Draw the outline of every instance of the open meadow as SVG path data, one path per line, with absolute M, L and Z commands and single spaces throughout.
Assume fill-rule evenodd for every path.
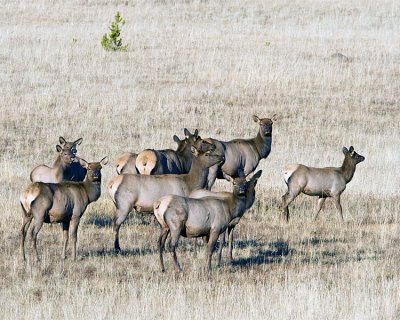
M 250 1 L 175 1 L 5 0 L 0 4 L 0 319 L 9 319 L 385 319 L 400 318 L 400 2 L 395 0 L 368 1 L 358 0 L 319 1 L 260 0 Z M 183 138 L 183 128 L 198 129 L 201 136 L 225 140 L 254 137 L 259 130 L 251 115 L 270 118 L 276 113 L 280 117 L 273 125 L 272 152 L 259 166 L 263 172 L 256 189 L 256 201 L 235 229 L 233 264 L 228 264 L 225 249 L 221 266 L 216 266 L 215 253 L 210 275 L 204 272 L 204 248 L 202 243 L 194 256 L 192 240 L 181 238 L 177 252 L 184 273 L 175 274 L 170 254 L 164 253 L 166 272 L 159 272 L 157 249 L 159 229 L 151 216 L 132 212 L 120 231 L 121 255 L 114 255 L 111 223 L 115 208 L 107 192 L 106 185 L 116 174 L 114 163 L 124 151 L 138 152 L 146 148 L 175 148 L 173 134 Z M 70 244 L 66 261 L 61 261 L 62 233 L 59 224 L 43 225 L 38 237 L 39 263 L 35 263 L 28 235 L 26 243 L 27 262 L 21 260 L 19 245 L 22 212 L 19 202 L 20 193 L 29 183 L 29 173 L 37 165 L 54 163 L 59 135 L 71 140 L 84 138 L 76 154 L 90 162 L 109 156 L 110 162 L 103 170 L 102 197 L 88 207 L 81 220 L 78 233 L 77 262 L 72 261 Z M 318 199 L 301 194 L 290 206 L 290 224 L 280 222 L 281 198 L 287 189 L 283 177 L 284 167 L 295 162 L 317 167 L 340 166 L 343 160 L 342 147 L 351 145 L 367 159 L 360 164 L 342 196 L 344 224 L 329 198 L 316 223 L 311 221 Z M 121 31 L 122 42 L 129 45 L 126 52 L 104 51 L 100 43 L 117 11 L 126 22 Z M 219 180 L 213 190 L 231 190 L 231 183 Z

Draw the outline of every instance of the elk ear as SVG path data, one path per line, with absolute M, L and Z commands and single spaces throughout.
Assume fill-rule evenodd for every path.
M 253 175 L 252 180 L 257 180 L 261 177 L 262 171 L 263 170 L 260 170 L 258 171 Z
M 103 168 L 108 162 L 108 157 L 107 156 L 105 157 L 100 161 L 100 164 Z
M 59 154 L 62 150 L 62 147 L 60 145 L 56 145 L 56 149 L 58 153 L 59 151 Z
M 59 143 L 62 145 L 66 143 L 66 141 L 61 135 L 59 138 Z
M 260 121 L 261 120 L 257 117 L 259 116 L 253 115 L 252 117 L 254 121 L 254 122 L 259 123 Z
M 82 143 L 83 139 L 84 138 L 80 138 L 76 140 L 76 142 L 75 140 L 73 144 L 80 145 Z
M 191 146 L 191 150 L 192 154 L 196 157 L 198 157 L 199 153 L 199 151 L 195 148 L 197 147 Z
M 279 118 L 277 114 L 276 115 L 275 113 L 271 119 L 274 123 L 278 118 Z
M 224 178 L 232 183 L 234 182 L 234 178 L 233 178 L 229 175 L 223 172 L 223 174 Z
M 350 146 L 349 151 L 350 153 L 354 151 L 354 147 L 352 146 Z
M 81 158 L 79 158 L 79 162 L 81 166 L 87 169 L 89 166 L 88 162 Z
M 345 147 L 344 146 L 342 150 L 343 154 L 347 154 L 345 153 L 349 152 L 347 148 Z
M 175 134 L 173 137 L 174 142 L 178 143 L 180 140 Z
M 188 129 L 186 128 L 184 128 L 184 133 L 186 137 L 189 137 L 191 135 Z

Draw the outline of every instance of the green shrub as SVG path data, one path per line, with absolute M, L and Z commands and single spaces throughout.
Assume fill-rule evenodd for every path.
M 126 51 L 128 44 L 124 45 L 122 44 L 122 40 L 120 37 L 120 24 L 119 26 L 120 22 L 122 26 L 125 24 L 125 20 L 123 20 L 120 16 L 118 11 L 115 17 L 115 22 L 112 23 L 110 27 L 109 26 L 110 33 L 109 35 L 105 34 L 104 35 L 101 42 L 102 45 L 105 50 L 120 51 Z

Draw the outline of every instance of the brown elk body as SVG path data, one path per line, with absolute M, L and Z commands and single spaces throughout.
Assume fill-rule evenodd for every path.
M 226 142 L 217 140 L 210 138 L 205 140 L 213 143 L 220 152 L 224 152 L 225 157 L 225 161 L 222 165 L 218 165 L 210 168 L 210 173 L 208 179 L 208 189 L 210 190 L 216 179 L 224 179 L 224 173 L 232 177 L 246 176 L 254 171 L 258 165 L 261 159 L 267 158 L 271 151 L 272 135 L 272 125 L 279 117 L 275 114 L 271 119 L 267 118 L 261 119 L 254 115 L 253 119 L 259 126 L 259 130 L 256 137 L 249 139 L 236 139 Z
M 109 182 L 108 186 L 108 190 L 113 201 L 116 207 L 116 210 L 113 221 L 114 246 L 116 251 L 120 251 L 119 240 L 119 232 L 120 226 L 125 220 L 130 211 L 134 208 L 139 212 L 148 213 L 153 213 L 153 203 L 165 195 L 170 194 L 187 195 L 196 188 L 204 188 L 207 182 L 208 171 L 209 167 L 218 163 L 223 162 L 224 156 L 215 152 L 215 146 L 207 143 L 208 151 L 203 144 L 203 151 L 198 151 L 193 145 L 191 148 L 194 156 L 191 168 L 188 174 L 153 175 L 146 175 L 124 174 L 118 176 Z
M 282 198 L 282 219 L 289 220 L 289 214 L 288 205 L 301 193 L 312 196 L 318 196 L 318 202 L 314 218 L 315 221 L 327 197 L 332 197 L 336 207 L 339 212 L 341 220 L 343 221 L 342 207 L 340 201 L 340 196 L 345 189 L 347 184 L 352 180 L 357 164 L 365 160 L 365 158 L 355 152 L 352 145 L 349 150 L 344 147 L 342 152 L 345 156 L 342 166 L 338 167 L 314 168 L 299 164 L 292 165 L 286 168 L 284 175 L 288 190 Z
M 23 218 L 23 225 L 21 229 L 21 238 L 20 247 L 22 256 L 25 261 L 25 252 L 24 245 L 26 234 L 32 219 L 34 219 L 34 224 L 31 231 L 32 244 L 36 260 L 38 260 L 37 243 L 37 235 L 43 224 L 44 223 L 50 223 L 61 222 L 63 229 L 63 241 L 64 243 L 62 256 L 65 260 L 65 255 L 68 238 L 68 233 L 70 225 L 72 226 L 73 259 L 76 260 L 76 250 L 77 232 L 80 219 L 89 204 L 99 198 L 101 191 L 101 169 L 108 161 L 107 156 L 99 162 L 89 163 L 82 159 L 79 159 L 80 164 L 87 169 L 87 176 L 83 182 L 62 182 L 58 184 L 37 182 L 31 183 L 21 194 L 20 200 L 24 215 Z
M 171 237 L 168 248 L 174 261 L 176 272 L 181 270 L 175 251 L 180 235 L 191 238 L 198 237 L 203 237 L 206 248 L 207 255 L 206 262 L 206 270 L 209 271 L 211 267 L 211 260 L 215 245 L 219 236 L 227 230 L 230 232 L 243 215 L 249 204 L 254 202 L 254 188 L 249 189 L 249 181 L 245 178 L 240 177 L 231 180 L 234 184 L 233 193 L 221 193 L 218 197 L 210 196 L 198 199 L 174 195 L 168 195 L 163 197 L 158 201 L 154 203 L 154 213 L 161 226 L 161 232 L 158 242 L 158 248 L 160 268 L 164 272 L 163 251 L 168 234 L 171 233 Z M 261 174 L 260 170 L 250 181 L 254 181 L 254 185 Z
M 225 240 L 225 235 L 228 239 L 228 262 L 232 264 L 233 258 L 232 254 L 233 248 L 233 233 L 234 229 L 239 222 L 244 213 L 233 220 L 229 223 L 227 230 L 220 235 L 219 242 L 220 242 L 217 259 L 217 264 L 220 265 L 221 263 L 222 251 L 224 246 Z M 226 192 L 215 192 L 205 189 L 197 189 L 192 192 L 189 196 L 191 198 L 199 199 L 207 197 L 211 197 L 224 199 L 230 197 L 232 193 Z M 248 195 L 255 195 L 255 187 L 258 179 L 261 175 L 262 169 L 255 174 L 253 178 L 249 180 L 248 191 Z M 248 196 L 246 203 L 246 210 L 250 208 L 253 205 L 255 198 L 254 196 Z M 235 185 L 242 178 L 236 178 L 231 182 Z
M 30 174 L 30 180 L 33 182 L 56 183 L 64 181 L 83 181 L 86 174 L 86 169 L 81 166 L 76 160 L 76 146 L 82 143 L 82 138 L 72 142 L 68 142 L 62 137 L 59 138 L 60 145 L 55 146 L 58 153 L 59 153 L 52 166 L 40 165 L 34 168 Z

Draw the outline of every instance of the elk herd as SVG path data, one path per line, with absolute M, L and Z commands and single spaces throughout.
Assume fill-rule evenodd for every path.
M 191 238 L 203 238 L 206 254 L 206 270 L 210 270 L 212 254 L 219 238 L 218 264 L 220 264 L 222 251 L 226 235 L 228 239 L 228 260 L 232 263 L 232 251 L 233 231 L 246 211 L 251 207 L 255 200 L 255 187 L 262 174 L 261 170 L 255 171 L 261 160 L 267 158 L 271 151 L 272 125 L 279 118 L 275 115 L 271 118 L 261 118 L 253 116 L 254 122 L 258 124 L 258 132 L 254 138 L 223 141 L 212 138 L 201 139 L 197 129 L 192 133 L 184 128 L 185 138 L 181 140 L 174 134 L 173 139 L 177 146 L 176 150 L 169 149 L 163 150 L 146 149 L 138 153 L 128 152 L 119 157 L 116 163 L 117 175 L 107 185 L 109 194 L 115 206 L 115 211 L 112 223 L 114 246 L 116 252 L 120 251 L 119 233 L 121 225 L 133 209 L 142 213 L 153 214 L 161 229 L 158 239 L 158 252 L 160 268 L 164 272 L 163 253 L 168 236 L 170 236 L 167 248 L 173 259 L 176 272 L 181 270 L 175 250 L 180 236 Z M 30 175 L 31 184 L 24 189 L 20 197 L 23 214 L 20 242 L 21 256 L 25 260 L 25 238 L 32 220 L 31 239 L 34 258 L 39 261 L 37 246 L 37 235 L 44 223 L 61 223 L 63 232 L 63 245 L 62 258 L 65 260 L 70 226 L 72 230 L 72 257 L 76 260 L 77 232 L 80 220 L 89 203 L 96 201 L 100 197 L 102 177 L 101 170 L 108 162 L 108 156 L 92 164 L 77 156 L 77 146 L 83 142 L 81 138 L 70 143 L 60 136 L 56 150 L 58 154 L 52 166 L 39 165 L 33 169 Z M 314 168 L 299 164 L 289 165 L 284 172 L 284 178 L 288 189 L 282 198 L 282 220 L 289 221 L 289 204 L 301 193 L 318 197 L 315 220 L 327 197 L 332 197 L 343 221 L 340 196 L 352 178 L 357 164 L 365 159 L 351 148 L 343 148 L 344 159 L 341 167 Z M 228 180 L 232 184 L 233 192 L 216 192 L 211 190 L 216 178 Z

